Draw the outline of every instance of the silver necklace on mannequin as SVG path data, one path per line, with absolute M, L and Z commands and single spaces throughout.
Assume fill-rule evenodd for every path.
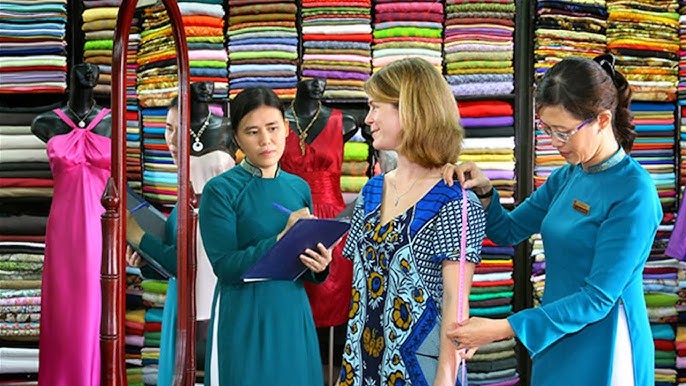
M 200 139 L 200 138 L 205 130 L 209 125 L 211 116 L 212 114 L 210 110 L 207 117 L 203 123 L 197 134 L 196 134 L 191 127 L 190 133 L 194 140 L 193 145 L 192 143 L 192 148 L 195 152 L 199 152 L 203 150 L 204 146 Z
M 91 113 L 94 109 L 96 105 L 95 103 L 92 104 L 90 108 L 83 117 L 80 117 L 71 107 L 69 103 L 67 103 L 67 108 L 72 115 L 77 119 L 78 123 L 77 122 L 78 127 L 82 128 L 86 127 L 86 123 L 85 120 Z

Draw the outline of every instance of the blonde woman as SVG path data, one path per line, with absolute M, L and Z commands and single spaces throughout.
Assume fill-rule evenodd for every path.
M 467 261 L 463 295 L 464 315 L 468 312 L 468 295 L 475 264 L 479 262 L 485 224 L 483 207 L 471 192 L 464 198 L 460 186 L 449 187 L 441 180 L 441 167 L 447 162 L 455 162 L 460 152 L 463 134 L 456 105 L 448 84 L 434 67 L 423 59 L 409 58 L 390 64 L 373 75 L 365 85 L 370 110 L 365 121 L 371 128 L 374 148 L 378 150 L 394 150 L 398 153 L 397 169 L 373 178 L 363 188 L 355 208 L 350 232 L 342 255 L 353 260 L 353 287 L 350 317 L 341 373 L 341 385 L 392 385 L 405 383 L 415 385 L 455 385 L 457 352 L 446 334 L 447 326 L 457 320 L 462 201 L 468 199 Z

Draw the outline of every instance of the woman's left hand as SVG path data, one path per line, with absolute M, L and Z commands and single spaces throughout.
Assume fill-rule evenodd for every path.
M 507 319 L 492 319 L 477 317 L 472 317 L 464 321 L 452 324 L 447 332 L 448 339 L 451 339 L 458 350 L 479 347 L 495 341 L 506 339 L 514 335 L 514 333 Z
M 332 259 L 332 250 L 325 247 L 322 243 L 317 243 L 317 251 L 308 248 L 300 255 L 300 259 L 307 268 L 316 273 L 320 273 L 324 271 L 331 261 Z

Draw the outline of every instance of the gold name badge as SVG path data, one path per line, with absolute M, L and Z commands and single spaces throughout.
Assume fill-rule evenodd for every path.
M 576 199 L 575 199 L 572 206 L 574 210 L 575 210 L 587 216 L 590 212 L 590 206 L 587 204 Z

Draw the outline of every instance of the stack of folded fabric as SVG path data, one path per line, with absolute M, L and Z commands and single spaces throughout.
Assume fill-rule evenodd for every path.
M 531 256 L 532 264 L 532 275 L 531 280 L 533 288 L 533 304 L 535 308 L 541 305 L 545 284 L 545 252 L 542 240 L 541 235 L 537 233 L 531 236 L 529 240 L 532 246 Z
M 41 280 L 45 245 L 44 232 L 23 232 L 19 234 L 18 229 L 10 230 L 2 226 L 0 240 L 0 377 L 6 381 L 35 380 L 38 372 L 38 346 L 41 305 Z
M 38 370 L 38 346 L 41 305 L 41 282 L 45 245 L 45 231 L 52 194 L 53 181 L 46 153 L 46 145 L 31 133 L 30 124 L 37 112 L 14 112 L 2 111 L 3 121 L 0 125 L 0 380 L 35 382 Z
M 634 114 L 634 123 L 637 134 L 631 154 L 649 173 L 657 188 L 664 213 L 675 212 L 677 201 L 677 180 L 675 170 L 676 159 L 675 148 L 675 104 L 659 102 L 635 102 L 631 104 L 631 109 Z
M 149 107 L 168 106 L 178 91 L 178 83 L 176 59 L 176 54 L 172 30 L 168 14 L 164 6 L 159 4 L 144 8 L 141 18 L 141 34 L 137 58 L 138 72 L 137 91 L 140 107 Z
M 178 91 L 178 82 L 175 46 L 169 16 L 164 6 L 160 2 L 144 8 L 141 16 L 140 43 L 138 47 L 137 66 L 137 82 L 136 93 L 138 97 L 142 128 L 137 140 L 142 141 L 142 190 L 145 198 L 159 207 L 173 205 L 176 200 L 176 170 L 164 138 L 164 134 L 167 108 Z M 135 131 L 131 139 L 135 141 Z
M 444 13 L 444 7 L 442 1 L 427 1 L 377 0 L 374 5 L 373 46 L 372 59 L 373 70 L 375 71 L 387 64 L 406 57 L 416 56 L 425 59 L 442 71 L 442 40 Z
M 638 0 L 630 2 L 619 0 L 607 0 L 608 16 L 607 47 L 616 57 L 617 69 L 624 74 L 632 88 L 634 100 L 657 101 L 676 101 L 676 90 L 678 82 L 679 48 L 679 19 L 677 0 Z
M 364 99 L 363 83 L 368 79 L 371 73 L 371 0 L 303 0 L 301 9 L 303 51 L 301 74 L 303 78 L 327 78 L 327 85 L 324 95 L 325 99 Z
M 100 71 L 97 85 L 94 89 L 94 94 L 106 97 L 111 96 L 112 66 L 112 56 L 114 41 L 114 32 L 119 8 L 120 0 L 113 0 L 104 5 L 102 1 L 94 0 L 84 0 L 84 10 L 82 14 L 83 23 L 81 28 L 85 36 L 85 41 L 83 54 L 85 62 L 97 65 Z
M 535 75 L 538 80 L 550 68 L 556 63 L 569 56 L 585 57 L 590 58 L 605 53 L 606 49 L 607 11 L 605 0 L 538 0 L 536 6 L 535 36 L 534 45 Z
M 513 108 L 510 102 L 497 100 L 482 100 L 480 101 L 459 101 L 458 106 L 461 118 L 461 123 L 465 130 L 466 137 L 460 158 L 460 162 L 473 161 L 480 167 L 489 178 L 500 195 L 501 203 L 506 204 L 515 204 L 514 190 L 516 182 L 515 175 L 515 165 L 514 144 L 515 140 Z
M 154 280 L 144 280 L 141 284 L 143 291 L 142 298 L 147 307 L 144 318 L 143 332 L 144 340 L 144 345 L 141 349 L 142 371 L 142 380 L 145 385 L 156 385 L 158 376 L 160 351 L 161 330 L 162 316 L 168 283 L 166 281 Z
M 143 195 L 149 202 L 170 207 L 176 202 L 177 190 L 177 167 L 174 163 L 165 140 L 164 133 L 166 129 L 166 120 L 167 108 L 148 108 L 142 110 L 143 118 L 142 122 L 143 142 Z
M 126 303 L 125 326 L 125 355 L 127 379 L 128 385 L 133 385 L 142 386 L 142 370 L 143 368 L 141 351 L 144 345 L 144 340 L 145 318 L 146 308 L 142 298 L 143 293 L 142 282 L 142 277 L 140 273 L 140 269 L 126 266 Z
M 676 384 L 681 385 L 686 384 L 686 325 L 683 321 L 678 324 L 676 331 L 675 345 L 677 352 L 677 356 L 676 363 L 677 373 Z
M 138 68 L 137 59 L 139 43 L 140 43 L 139 12 L 135 12 L 129 36 L 129 41 L 127 51 L 126 75 L 125 79 L 126 91 L 126 171 L 128 184 L 135 190 L 140 192 L 142 188 L 141 126 L 140 118 L 140 109 L 138 105 L 137 84 L 137 74 Z
M 228 78 L 227 63 L 228 59 L 224 41 L 224 22 L 225 14 L 222 0 L 179 0 L 178 4 L 182 18 L 187 41 L 190 70 L 190 82 L 211 82 L 215 85 L 213 97 L 219 99 L 226 98 L 228 93 Z
M 368 158 L 370 149 L 369 145 L 365 141 L 360 132 L 359 132 L 344 144 L 343 162 L 341 168 L 341 179 L 340 183 L 342 192 L 344 196 L 345 201 L 349 203 L 351 197 L 357 195 L 368 180 L 366 173 L 369 167 Z
M 62 94 L 66 91 L 67 66 L 65 34 L 67 21 L 66 0 L 33 1 L 17 0 L 3 0 L 0 4 L 0 70 L 0 94 L 29 93 L 47 93 Z
M 514 90 L 514 70 L 513 63 L 514 41 L 513 37 L 515 9 L 514 0 L 475 2 L 471 0 L 446 0 L 446 15 L 443 44 L 446 73 L 446 78 L 451 85 L 455 96 L 492 95 L 512 94 Z
M 676 307 L 679 297 L 678 271 L 679 263 L 676 259 L 666 259 L 662 256 L 654 256 L 656 252 L 651 252 L 651 257 L 643 271 L 644 291 L 655 348 L 655 374 L 656 384 L 665 385 L 674 385 L 676 381 L 676 359 L 675 326 L 678 320 L 678 313 Z
M 298 10 L 295 0 L 228 0 L 229 11 L 227 36 L 229 57 L 229 78 L 230 98 L 248 86 L 264 86 L 272 89 L 276 94 L 285 99 L 294 99 L 297 83 L 298 46 L 299 42 L 296 21 Z
M 680 187 L 680 193 L 682 198 L 686 196 L 686 192 L 683 190 L 686 185 L 686 99 L 679 101 L 679 105 L 681 121 L 679 123 L 679 147 L 680 151 L 679 158 L 680 156 L 679 169 L 679 176 L 680 176 L 678 184 Z
M 513 273 L 513 265 L 514 247 L 501 247 L 486 239 L 483 244 L 482 251 L 482 260 L 475 270 L 471 292 L 469 298 L 470 316 L 477 316 L 501 319 L 505 318 L 512 314 L 512 302 L 514 286 Z M 474 385 L 516 385 L 519 380 L 516 355 L 514 348 L 514 340 L 510 340 L 486 346 L 491 348 L 485 352 L 479 349 L 480 354 L 468 361 L 467 369 L 469 384 Z

